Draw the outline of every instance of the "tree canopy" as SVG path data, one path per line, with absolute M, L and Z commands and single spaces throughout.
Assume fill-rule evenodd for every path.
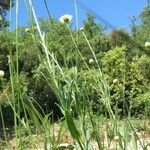
M 14 1 L 12 0 L 0 0 L 0 29 L 3 27 L 8 26 L 8 21 L 4 18 L 6 17 L 6 13 L 10 8 L 11 7 L 14 5 Z

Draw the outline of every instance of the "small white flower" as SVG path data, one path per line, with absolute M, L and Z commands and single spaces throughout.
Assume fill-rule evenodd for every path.
M 72 15 L 67 14 L 65 15 L 60 17 L 59 19 L 62 24 L 67 23 L 68 24 L 72 19 Z
M 8 63 L 12 62 L 10 60 L 10 55 L 7 55 L 8 61 Z
M 119 138 L 119 136 L 115 136 L 114 139 L 114 140 L 118 140 Z
M 150 42 L 145 42 L 145 47 L 150 48 Z
M 90 64 L 94 62 L 93 58 L 92 60 L 91 58 L 89 61 Z
M 25 31 L 26 32 L 30 31 L 30 28 L 26 28 Z
M 3 77 L 4 75 L 4 71 L 0 70 L 0 77 Z
M 82 27 L 81 26 L 80 31 L 83 31 L 85 29 Z
M 118 79 L 114 79 L 113 82 L 114 83 L 118 82 Z

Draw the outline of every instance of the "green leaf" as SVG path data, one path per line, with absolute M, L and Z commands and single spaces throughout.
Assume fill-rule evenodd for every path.
M 46 127 L 47 124 L 49 120 L 49 116 L 53 113 L 48 113 L 50 114 L 45 115 L 42 121 L 42 126 L 45 127 Z
M 74 123 L 73 118 L 70 111 L 66 110 L 65 109 L 65 114 L 68 127 L 71 134 L 74 139 L 79 140 L 80 136 L 80 134 L 76 127 Z
M 27 104 L 26 107 L 28 111 L 28 113 L 35 126 L 38 127 L 40 126 L 40 122 L 38 117 L 32 108 L 30 108 Z

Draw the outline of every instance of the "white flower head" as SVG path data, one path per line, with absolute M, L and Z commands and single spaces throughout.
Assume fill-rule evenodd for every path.
M 30 31 L 30 28 L 26 28 L 25 31 L 26 32 Z
M 0 70 L 0 77 L 3 77 L 5 73 L 3 72 L 5 71 Z
M 10 59 L 10 55 L 7 55 L 8 61 L 9 64 L 11 61 Z
M 114 83 L 118 82 L 118 79 L 114 79 L 113 82 Z
M 119 138 L 119 136 L 115 136 L 114 139 L 114 140 L 118 140 Z
M 85 29 L 82 27 L 81 26 L 80 31 L 83 31 Z
M 90 64 L 94 62 L 93 58 L 92 60 L 91 58 L 89 61 Z
M 150 42 L 145 42 L 145 46 L 146 48 L 150 48 Z
M 65 15 L 60 17 L 59 19 L 62 24 L 66 23 L 67 25 L 72 19 L 72 15 L 66 14 Z

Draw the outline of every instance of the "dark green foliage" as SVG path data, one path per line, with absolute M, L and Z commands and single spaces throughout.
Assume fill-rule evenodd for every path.
M 5 19 L 6 15 L 6 10 L 7 12 L 10 8 L 11 5 L 11 8 L 14 4 L 13 0 L 12 1 L 10 0 L 1 0 L 0 3 L 0 30 L 7 26 L 8 26 L 8 21 Z
M 2 103 L 0 103 L 2 109 L 3 117 L 6 124 L 5 123 L 6 127 L 9 127 L 13 125 L 14 123 L 14 119 L 13 121 L 14 117 L 13 119 L 14 115 L 13 117 L 13 111 L 10 105 L 9 105 L 5 103 L 0 102 Z M 2 127 L 2 121 L 0 116 L 0 127 Z M 1 133 L 0 135 L 1 137 Z
M 10 37 L 14 35 L 14 33 L 6 32 L 3 33 L 0 33 L 0 70 L 3 70 L 5 72 L 5 76 L 4 77 L 8 80 L 9 80 L 9 76 L 10 72 L 9 67 L 10 51 L 11 49 L 13 54 L 15 51 L 15 44 L 14 42 L 10 42 L 9 39 Z

